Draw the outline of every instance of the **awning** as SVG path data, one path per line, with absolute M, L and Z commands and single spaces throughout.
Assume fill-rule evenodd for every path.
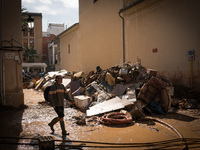
M 44 70 L 42 71 L 46 72 L 46 67 L 47 67 L 46 63 L 22 63 L 22 67 L 25 68 L 27 68 L 27 71 L 29 71 L 30 67 L 37 68 L 43 68 Z

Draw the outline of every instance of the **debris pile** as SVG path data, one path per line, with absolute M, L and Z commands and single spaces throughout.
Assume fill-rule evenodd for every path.
M 61 71 L 49 72 L 42 77 L 38 80 L 37 81 L 35 85 L 36 86 L 32 86 L 36 89 L 34 90 L 40 90 L 38 89 L 44 90 L 47 86 L 51 86 L 54 82 L 55 78 L 56 75 L 60 75 L 64 77 L 65 76 L 67 77 L 65 78 L 63 79 L 63 83 L 62 84 L 66 87 L 68 87 L 70 82 L 71 82 L 71 81 L 70 77 L 67 78 L 68 75 L 71 74 L 65 70 L 59 70 Z
M 42 77 L 36 82 L 34 86 L 35 90 L 44 90 L 48 86 L 52 85 L 54 81 L 56 75 L 63 75 L 63 84 L 68 92 L 68 99 L 73 102 L 73 104 L 83 112 L 85 112 L 87 117 L 92 116 L 98 115 L 102 115 L 106 113 L 115 112 L 120 110 L 125 109 L 130 113 L 132 117 L 136 119 L 140 115 L 144 115 L 143 110 L 146 106 L 150 112 L 154 112 L 158 113 L 163 114 L 167 113 L 171 106 L 171 97 L 169 91 L 171 89 L 172 85 L 170 81 L 164 77 L 157 75 L 157 71 L 143 67 L 140 62 L 133 64 L 130 62 L 124 63 L 123 66 L 114 66 L 108 69 L 104 70 L 99 66 L 96 67 L 96 71 L 90 71 L 87 75 L 83 71 L 71 74 L 65 70 L 61 70 L 56 72 L 49 72 Z M 130 121 L 126 114 L 120 113 L 119 116 L 123 120 L 117 121 L 115 117 L 119 115 L 108 115 L 112 118 L 103 117 L 101 122 L 108 123 L 108 120 L 114 120 L 118 123 L 127 123 L 126 117 Z

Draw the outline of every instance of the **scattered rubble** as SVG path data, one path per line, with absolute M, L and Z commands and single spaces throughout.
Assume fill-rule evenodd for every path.
M 123 66 L 114 66 L 108 69 L 104 70 L 99 66 L 96 67 L 96 71 L 91 71 L 86 75 L 83 71 L 72 74 L 64 70 L 57 71 L 53 72 L 49 72 L 42 77 L 36 81 L 32 79 L 28 87 L 36 88 L 34 90 L 44 90 L 48 86 L 52 85 L 54 81 L 56 75 L 63 75 L 63 84 L 66 88 L 68 92 L 68 100 L 75 102 L 70 105 L 74 105 L 80 110 L 86 114 L 86 117 L 90 117 L 94 116 L 105 115 L 101 122 L 108 124 L 108 118 L 105 122 L 105 118 L 106 114 L 114 112 L 119 112 L 122 108 L 128 111 L 134 119 L 137 119 L 138 117 L 145 116 L 143 109 L 146 108 L 150 113 L 154 113 L 165 114 L 169 111 L 172 105 L 177 105 L 172 97 L 174 92 L 174 88 L 172 84 L 166 77 L 158 75 L 156 70 L 151 69 L 147 69 L 141 65 L 140 61 L 134 64 L 130 62 L 123 64 Z M 179 100 L 179 108 L 187 108 L 192 107 L 187 104 L 186 100 L 182 100 L 181 103 Z M 85 117 L 83 117 L 76 122 L 79 124 L 85 124 Z M 127 117 L 124 113 L 123 119 Z M 121 117 L 123 115 L 120 113 Z

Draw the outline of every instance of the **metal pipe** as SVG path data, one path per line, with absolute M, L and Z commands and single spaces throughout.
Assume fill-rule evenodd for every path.
M 123 63 L 125 63 L 125 28 L 124 30 L 125 26 L 124 25 L 125 21 L 123 17 L 121 16 L 121 12 L 122 13 L 127 10 L 139 4 L 144 1 L 146 0 L 139 0 L 135 2 L 129 6 L 122 9 L 120 9 L 120 11 L 118 13 L 120 18 L 122 18 L 122 30 L 123 34 L 122 32 L 123 44 Z
M 2 104 L 5 105 L 5 96 L 6 98 L 5 93 L 5 81 L 6 83 L 5 74 L 5 66 L 3 65 L 5 65 L 4 61 L 6 60 L 2 59 L 2 71 L 3 69 L 2 74 L 3 78 L 2 76 L 3 82 L 3 95 Z
M 2 60 L 2 51 L 0 51 L 0 104 L 4 103 L 3 102 L 3 81 L 2 70 L 3 70 L 2 63 L 3 65 Z M 2 43 L 2 38 L 1 40 L 2 34 L 1 36 L 2 31 L 1 33 L 2 29 L 1 25 L 2 23 L 2 1 L 0 1 L 0 43 Z
M 191 64 L 191 88 L 193 88 L 193 60 L 190 60 Z
M 122 18 L 122 31 L 123 45 L 123 63 L 125 63 L 125 37 L 124 24 L 124 19 L 121 15 L 121 11 L 118 12 L 120 18 Z

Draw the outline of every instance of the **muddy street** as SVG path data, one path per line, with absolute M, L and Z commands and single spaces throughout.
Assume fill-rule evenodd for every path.
M 78 125 L 76 122 L 76 117 L 82 115 L 83 113 L 77 109 L 73 107 L 72 108 L 68 107 L 65 108 L 65 120 L 66 130 L 71 134 L 65 137 L 62 137 L 61 130 L 58 122 L 55 126 L 55 134 L 50 134 L 51 131 L 48 125 L 52 118 L 56 117 L 56 113 L 54 112 L 53 108 L 48 105 L 45 101 L 43 97 L 43 91 L 36 91 L 32 89 L 24 89 L 25 104 L 26 105 L 20 108 L 2 107 L 0 113 L 0 118 L 1 122 L 0 127 L 1 133 L 0 131 L 1 142 L 2 144 L 2 140 L 6 143 L 10 142 L 15 143 L 24 143 L 28 142 L 34 145 L 22 145 L 0 144 L 0 149 L 38 149 L 38 146 L 33 144 L 36 143 L 33 138 L 37 138 L 41 136 L 52 136 L 55 140 L 68 140 L 72 141 L 64 144 L 76 145 L 80 145 L 79 148 L 86 149 L 95 149 L 95 147 L 82 147 L 88 145 L 87 143 L 76 143 L 76 141 L 82 141 L 114 143 L 139 143 L 141 144 L 134 149 L 146 149 L 153 147 L 146 145 L 140 143 L 142 143 L 160 142 L 161 141 L 173 140 L 179 138 L 179 135 L 178 135 L 165 125 L 154 121 L 134 121 L 133 123 L 126 126 L 107 126 L 100 124 L 97 117 L 91 117 L 86 119 L 86 125 Z M 185 138 L 199 138 L 195 144 L 191 139 L 188 142 L 188 147 L 191 149 L 199 149 L 200 145 L 200 113 L 199 109 L 189 109 L 185 110 L 173 109 L 169 112 L 168 112 L 166 116 L 162 115 L 155 115 L 152 117 L 163 121 L 178 130 L 179 133 Z M 174 147 L 169 145 L 175 141 L 168 142 L 168 143 L 166 148 L 170 149 Z M 11 137 L 29 138 L 27 139 L 8 139 Z M 180 144 L 174 148 L 181 149 L 184 145 L 179 143 Z M 121 147 L 121 149 L 133 149 L 135 147 L 125 147 Z M 55 144 L 60 146 L 61 142 L 59 141 Z M 109 149 L 117 149 L 111 146 Z M 99 145 L 102 146 L 109 146 L 107 145 Z

